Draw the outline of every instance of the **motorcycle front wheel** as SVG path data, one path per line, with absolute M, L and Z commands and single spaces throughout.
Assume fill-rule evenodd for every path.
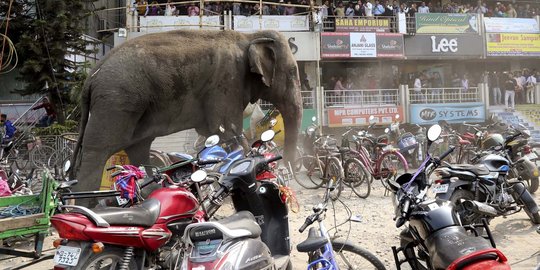
M 513 186 L 514 191 L 513 196 L 514 194 L 514 199 L 518 201 L 522 205 L 523 209 L 534 224 L 540 224 L 540 215 L 538 210 L 538 206 L 528 191 L 523 184 L 519 183 Z M 533 209 L 536 208 L 536 211 Z
M 81 267 L 76 269 L 86 270 L 95 269 L 120 269 L 120 265 L 122 261 L 124 254 L 123 250 L 116 248 L 112 248 L 108 247 L 104 252 L 96 254 L 92 254 L 88 259 Z M 133 257 L 129 263 L 127 269 L 134 270 L 138 269 L 137 265 Z

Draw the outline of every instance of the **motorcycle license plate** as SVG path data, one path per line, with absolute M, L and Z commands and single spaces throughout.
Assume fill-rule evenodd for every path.
M 435 194 L 442 193 L 446 193 L 448 191 L 449 185 L 450 184 L 441 184 L 437 185 L 433 187 L 433 191 Z
M 55 265 L 62 264 L 60 265 L 76 266 L 79 260 L 79 258 L 81 250 L 80 248 L 65 246 L 59 246 L 55 253 L 54 260 Z
M 534 153 L 530 153 L 525 156 L 530 160 L 533 160 L 538 158 L 539 157 L 535 154 L 537 153 L 532 152 Z

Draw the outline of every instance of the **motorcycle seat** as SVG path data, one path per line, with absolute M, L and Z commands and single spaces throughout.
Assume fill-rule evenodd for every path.
M 429 254 L 432 254 L 431 260 L 435 269 L 445 269 L 452 263 L 458 259 L 468 254 L 478 251 L 492 248 L 489 242 L 485 238 L 471 236 L 462 226 L 452 226 L 440 230 L 429 236 L 426 240 L 426 244 L 428 248 Z M 481 260 L 491 259 L 482 257 L 477 259 Z
M 247 211 L 240 211 L 230 216 L 214 222 L 206 222 L 189 225 L 185 232 L 189 232 L 189 237 L 192 242 L 219 239 L 223 239 L 225 235 L 231 239 L 245 237 L 256 238 L 261 235 L 262 231 L 255 218 L 251 212 Z
M 450 165 L 449 168 L 453 170 L 460 171 L 467 171 L 472 173 L 478 176 L 479 175 L 487 175 L 491 172 L 485 166 L 477 165 L 463 164 L 460 164 L 456 165 Z
M 111 225 L 126 225 L 137 226 L 150 227 L 154 225 L 160 213 L 160 201 L 154 198 L 146 199 L 142 204 L 129 208 L 113 207 L 109 207 L 92 209 L 92 211 L 98 215 L 106 221 Z M 73 211 L 76 212 L 77 210 Z

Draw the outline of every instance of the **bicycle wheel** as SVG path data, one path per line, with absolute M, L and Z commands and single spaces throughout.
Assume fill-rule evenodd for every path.
M 381 270 L 386 269 L 383 263 L 374 255 L 368 251 L 362 248 L 351 243 L 349 243 L 339 239 L 335 239 L 331 241 L 331 244 L 335 254 L 334 258 L 340 269 L 376 269 Z
M 40 146 L 36 146 L 30 151 L 29 156 L 30 161 L 35 167 L 40 168 L 46 166 L 49 158 L 55 151 L 52 147 L 45 145 L 38 145 Z
M 394 153 L 390 153 L 383 156 L 379 167 L 379 174 L 381 177 L 381 181 L 386 190 L 392 191 L 389 186 L 388 181 L 392 180 L 396 180 L 398 176 L 402 174 L 407 172 L 406 167 L 406 161 L 399 156 Z
M 345 162 L 344 171 L 345 174 L 344 183 L 351 188 L 356 195 L 361 198 L 367 198 L 370 194 L 371 185 L 370 184 L 370 175 L 367 171 L 362 163 L 358 159 L 354 158 L 350 158 Z
M 330 199 L 334 200 L 334 201 L 338 199 L 341 193 L 344 188 L 343 178 L 343 168 L 340 161 L 335 157 L 331 157 L 328 163 L 328 167 L 326 173 L 326 177 L 327 181 L 332 181 L 333 190 L 330 191 Z
M 294 174 L 296 182 L 301 186 L 307 189 L 316 189 L 321 187 L 324 183 L 323 174 L 324 164 L 314 156 L 305 156 L 300 158 L 302 160 L 298 160 L 294 163 L 300 162 L 303 164 L 308 164 L 306 168 L 307 170 L 305 174 L 297 172 Z

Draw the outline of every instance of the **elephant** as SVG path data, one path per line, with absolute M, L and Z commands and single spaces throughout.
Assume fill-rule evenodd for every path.
M 81 97 L 81 118 L 79 136 L 72 160 L 71 176 L 80 180 L 75 191 L 91 191 L 99 189 L 102 169 L 110 156 L 123 149 L 133 165 L 148 164 L 150 147 L 155 138 L 188 129 L 195 128 L 200 135 L 207 136 L 218 133 L 221 127 L 226 127 L 221 136 L 227 139 L 241 132 L 243 111 L 249 103 L 262 99 L 272 103 L 283 113 L 286 135 L 284 158 L 293 161 L 302 114 L 302 109 L 298 68 L 286 38 L 277 31 L 261 31 L 252 33 L 212 30 L 175 30 L 166 32 L 147 34 L 127 41 L 112 50 L 93 68 L 83 86 Z

